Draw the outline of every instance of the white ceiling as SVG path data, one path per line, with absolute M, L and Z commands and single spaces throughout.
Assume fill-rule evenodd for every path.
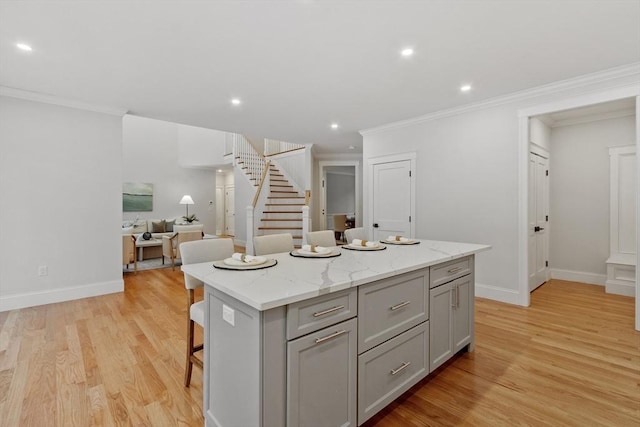
M 0 85 L 100 105 L 124 109 L 141 116 L 300 143 L 317 143 L 321 153 L 353 153 L 348 146 L 361 150 L 360 130 L 601 70 L 640 61 L 640 0 L 540 0 L 310 1 L 84 1 L 0 1 L 0 6 Z M 398 52 L 407 45 L 416 49 L 413 58 L 402 58 Z M 17 50 L 16 42 L 28 43 L 34 48 L 30 54 Z M 458 90 L 463 83 L 473 84 L 472 92 L 463 94 Z M 232 96 L 243 100 L 239 107 L 230 106 Z M 341 126 L 336 131 L 328 127 L 334 120 Z

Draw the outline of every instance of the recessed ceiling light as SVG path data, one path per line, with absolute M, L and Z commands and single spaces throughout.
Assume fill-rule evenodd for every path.
M 32 47 L 26 44 L 22 43 L 17 43 L 16 46 L 20 49 L 24 51 L 30 52 L 32 51 Z
M 401 53 L 402 56 L 407 57 L 411 56 L 415 53 L 414 52 L 413 48 L 406 48 L 402 50 Z
M 349 150 L 354 150 L 355 148 L 355 146 L 351 145 L 349 146 L 348 147 Z
M 332 123 L 331 126 L 332 129 L 337 129 L 339 127 L 337 123 Z
M 471 85 L 466 84 L 468 85 L 464 85 L 460 87 L 460 89 L 462 92 L 466 92 L 470 91 L 472 87 L 471 86 Z
M 217 170 L 218 173 L 222 173 L 222 170 L 220 169 Z
M 238 98 L 234 98 L 230 100 L 233 105 L 239 105 L 241 104 L 241 100 Z

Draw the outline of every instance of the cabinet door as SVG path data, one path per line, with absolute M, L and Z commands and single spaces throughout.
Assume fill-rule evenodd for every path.
M 452 287 L 450 282 L 430 290 L 430 331 L 429 335 L 430 363 L 430 373 L 453 355 L 452 328 Z
M 471 279 L 470 275 L 459 279 L 452 283 L 452 298 L 454 298 L 453 311 L 453 352 L 455 353 L 471 342 L 472 326 L 471 322 L 473 317 L 471 312 L 472 308 L 471 300 L 472 296 Z
M 352 319 L 288 342 L 287 389 L 287 427 L 308 426 L 356 426 L 357 336 L 357 319 Z

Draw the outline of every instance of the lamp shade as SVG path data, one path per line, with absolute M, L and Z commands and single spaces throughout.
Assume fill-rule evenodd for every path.
M 184 195 L 180 201 L 179 204 L 193 205 L 195 203 L 190 195 Z

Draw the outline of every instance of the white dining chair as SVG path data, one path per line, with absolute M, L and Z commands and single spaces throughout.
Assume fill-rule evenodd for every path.
M 289 252 L 294 249 L 293 236 L 289 233 L 284 233 L 280 234 L 275 234 L 259 236 L 255 236 L 253 240 L 255 255 L 263 255 L 284 252 Z
M 329 247 L 336 246 L 336 241 L 334 233 L 332 230 L 321 230 L 323 231 L 308 232 L 306 235 L 307 244 L 325 247 Z
M 195 302 L 195 289 L 199 288 L 203 286 L 203 282 L 185 273 L 184 276 L 185 287 L 187 291 L 187 307 L 189 314 L 187 324 L 187 346 L 185 376 L 184 382 L 185 387 L 189 387 L 191 379 L 192 369 L 194 363 L 202 368 L 204 362 L 195 356 L 195 353 L 203 349 L 203 344 L 194 345 L 194 322 L 204 327 L 204 301 Z M 220 239 L 210 239 L 190 241 L 182 243 L 179 248 L 181 255 L 183 265 L 220 260 L 231 257 L 234 252 L 234 247 L 233 240 L 229 238 L 222 238 Z
M 347 244 L 351 243 L 354 239 L 367 240 L 367 235 L 364 228 L 360 227 L 356 228 L 347 229 L 344 231 L 345 239 Z

